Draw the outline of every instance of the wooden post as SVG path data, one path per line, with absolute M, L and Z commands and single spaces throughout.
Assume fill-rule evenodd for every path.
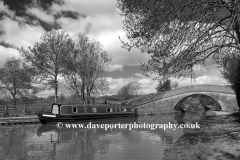
M 7 104 L 6 106 L 5 104 L 5 110 L 4 117 L 9 117 L 8 108 Z
M 23 111 L 22 112 L 24 113 L 22 113 L 25 117 L 26 112 L 26 108 L 24 104 L 23 107 Z
M 84 112 L 87 113 L 87 109 L 85 104 L 84 107 Z
M 8 112 L 8 107 L 9 106 L 5 105 L 5 112 Z
M 44 111 L 44 108 L 42 104 L 41 106 L 41 113 L 45 112 Z

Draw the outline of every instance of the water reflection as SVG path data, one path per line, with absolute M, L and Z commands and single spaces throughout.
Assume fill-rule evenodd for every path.
M 200 112 L 176 112 L 174 118 L 179 124 L 193 124 L 197 122 L 198 122 L 202 121 L 200 120 L 206 117 L 204 116 L 207 114 Z
M 133 130 L 119 128 L 106 130 L 104 129 L 57 129 L 55 125 L 40 125 L 35 125 L 16 126 L 8 127 L 0 127 L 0 154 L 2 159 L 7 159 L 11 160 L 13 159 L 32 160 L 36 159 L 57 160 L 73 160 L 77 159 L 86 160 L 96 160 L 101 159 L 112 160 L 110 159 L 118 160 L 127 159 L 132 160 L 151 159 L 162 159 L 165 149 L 172 145 L 182 134 L 182 130 L 180 129 L 172 130 L 174 129 L 165 129 L 167 130 L 159 129 L 154 130 L 146 129 L 131 129 Z M 94 122 L 97 123 L 120 124 L 139 123 L 157 124 L 172 123 L 180 123 L 190 121 L 185 117 L 191 117 L 187 115 L 184 116 L 179 115 L 177 116 L 173 114 L 171 115 L 164 115 L 149 117 L 128 118 L 119 120 L 103 122 Z

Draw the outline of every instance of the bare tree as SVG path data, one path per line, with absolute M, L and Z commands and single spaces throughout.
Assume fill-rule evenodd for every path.
M 105 77 L 100 77 L 102 78 L 97 79 L 95 83 L 95 86 L 93 91 L 93 95 L 96 96 L 102 96 L 107 94 L 107 92 L 108 94 L 110 89 L 109 85 L 110 87 L 109 83 Z
M 0 87 L 1 91 L 5 92 L 7 94 L 4 96 L 8 96 L 12 98 L 14 106 L 15 105 L 16 105 L 17 100 L 19 100 L 22 98 L 29 97 L 33 96 L 39 91 L 38 88 L 33 86 L 35 73 L 34 69 L 24 64 L 21 59 L 17 59 L 13 57 L 8 59 L 7 60 L 2 68 L 0 68 Z
M 132 48 L 137 48 L 144 52 L 150 54 L 150 58 L 147 63 L 142 63 L 142 69 L 151 75 L 162 77 L 167 76 L 185 76 L 191 74 L 193 65 L 203 64 L 207 58 L 212 58 L 215 62 L 219 63 L 226 54 L 231 55 L 239 52 L 240 46 L 240 30 L 239 26 L 240 16 L 240 1 L 234 0 L 161 0 L 163 1 L 155 0 L 148 1 L 144 0 L 118 0 L 118 7 L 122 13 L 120 13 L 124 18 L 125 16 L 124 27 L 127 37 L 130 41 L 130 43 L 123 42 L 123 47 L 129 50 Z
M 110 56 L 103 49 L 102 45 L 98 42 L 91 40 L 84 34 L 79 34 L 76 42 L 75 43 L 75 47 L 74 51 L 66 57 L 64 64 L 65 67 L 64 72 L 64 78 L 67 83 L 68 87 L 76 93 L 84 102 L 89 103 L 89 99 L 92 95 L 97 94 L 101 92 L 109 90 L 109 84 L 103 76 L 105 71 L 106 66 L 111 60 Z
M 21 51 L 25 60 L 37 69 L 39 76 L 40 74 L 42 79 L 41 79 L 43 84 L 50 87 L 50 89 L 54 88 L 55 92 L 55 103 L 59 102 L 58 101 L 58 95 L 59 77 L 62 73 L 62 66 L 63 62 L 66 58 L 66 57 L 72 50 L 74 46 L 74 44 L 71 38 L 63 31 L 61 31 L 53 30 L 49 32 L 45 32 L 40 39 L 40 41 L 35 43 L 33 46 L 28 48 L 30 50 L 24 50 L 23 47 Z
M 120 89 L 117 94 L 118 95 L 122 97 L 126 100 L 129 99 L 134 95 L 138 95 L 138 93 L 140 89 L 140 84 L 136 81 L 132 81 L 134 82 L 130 82 L 126 85 L 125 85 L 121 88 Z

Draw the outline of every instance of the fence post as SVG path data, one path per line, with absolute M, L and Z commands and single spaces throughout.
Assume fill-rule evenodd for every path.
M 41 113 L 45 112 L 44 111 L 44 108 L 42 104 L 41 106 Z
M 22 110 L 24 117 L 26 113 L 26 108 L 24 104 L 23 106 L 23 112 Z
M 8 108 L 7 104 L 6 106 L 5 104 L 5 110 L 4 117 L 9 117 Z

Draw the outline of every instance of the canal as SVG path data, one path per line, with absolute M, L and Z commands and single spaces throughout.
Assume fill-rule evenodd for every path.
M 101 159 L 108 160 L 147 160 L 145 159 L 154 160 L 159 160 L 163 158 L 165 149 L 171 147 L 183 134 L 183 129 L 176 129 L 166 128 L 168 129 L 159 128 L 152 130 L 148 128 L 134 128 L 130 130 L 126 128 L 101 129 L 97 128 L 91 129 L 57 129 L 55 125 L 47 125 L 36 124 L 32 125 L 0 126 L 0 159 L 7 160 L 77 160 L 97 160 Z M 105 122 L 111 124 L 130 124 L 134 123 L 139 124 L 168 124 L 193 123 L 200 120 L 202 116 L 196 115 L 168 114 L 169 115 L 150 116 L 134 118 L 128 118 Z

